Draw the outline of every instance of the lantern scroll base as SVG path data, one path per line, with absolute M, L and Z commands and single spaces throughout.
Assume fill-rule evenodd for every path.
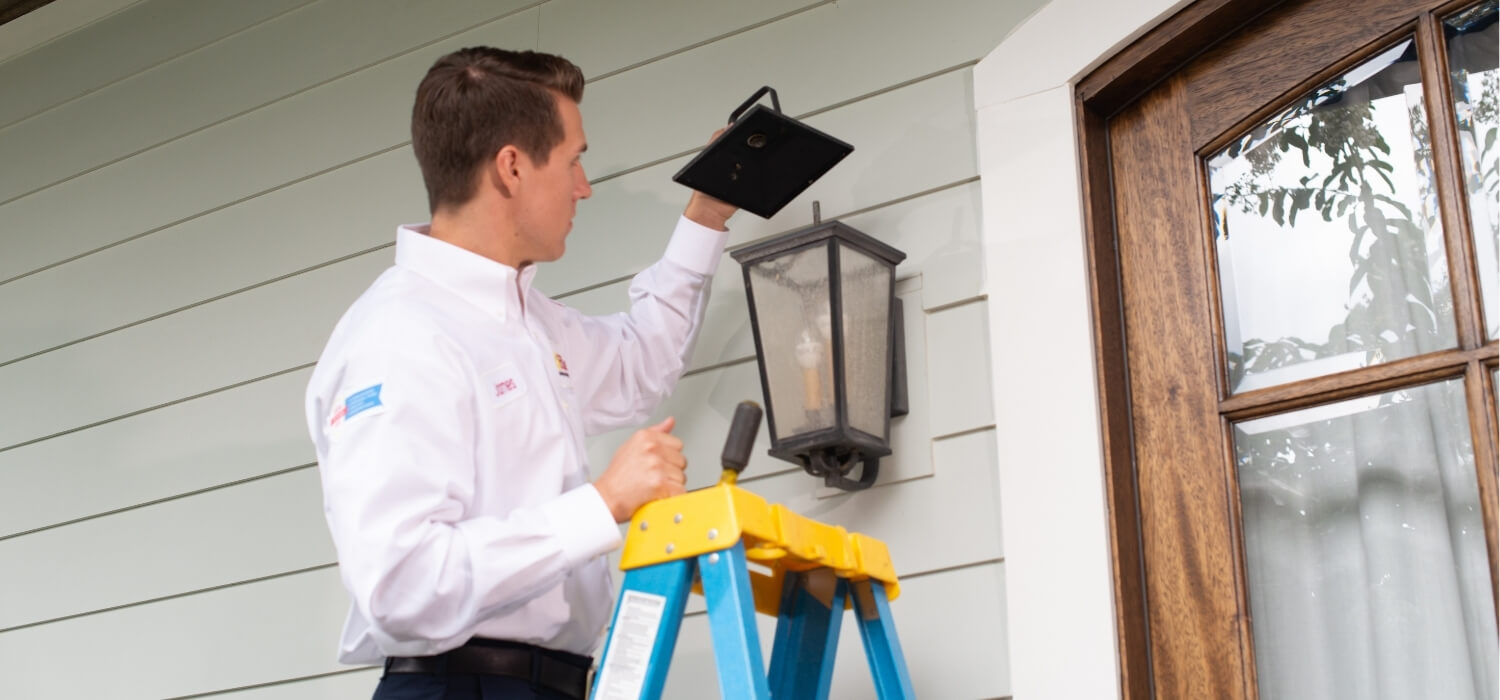
M 825 486 L 850 491 L 855 491 L 867 489 L 874 484 L 878 475 L 879 458 L 862 458 L 857 451 L 840 457 L 828 452 L 815 452 L 803 458 L 804 469 L 812 475 L 823 478 Z M 848 478 L 856 466 L 860 466 L 860 473 L 857 479 Z

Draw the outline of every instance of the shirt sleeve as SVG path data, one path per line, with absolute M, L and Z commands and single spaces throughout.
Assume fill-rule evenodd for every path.
M 710 229 L 683 217 L 679 221 L 662 259 L 636 276 L 629 289 L 630 311 L 596 318 L 574 312 L 573 322 L 566 325 L 570 352 L 585 359 L 575 365 L 575 383 L 580 394 L 585 431 L 590 435 L 641 423 L 673 389 L 690 358 L 709 298 L 709 284 L 722 256 L 729 232 Z
M 504 518 L 485 516 L 464 518 L 475 500 L 474 386 L 467 361 L 458 349 L 438 338 L 415 342 L 406 335 L 362 344 L 379 347 L 346 359 L 325 398 L 310 397 L 308 411 L 318 449 L 326 512 L 345 584 L 381 649 L 406 655 L 423 654 L 471 636 L 477 623 L 516 609 L 561 583 L 570 570 L 619 546 L 620 536 L 613 518 L 592 484 L 584 484 L 553 499 L 512 511 Z

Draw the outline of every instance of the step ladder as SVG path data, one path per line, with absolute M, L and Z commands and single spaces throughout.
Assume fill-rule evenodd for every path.
M 759 406 L 747 400 L 738 407 L 724 451 L 724 473 L 718 485 L 645 505 L 633 515 L 620 564 L 626 574 L 590 700 L 657 700 L 661 696 L 690 590 L 704 595 L 723 700 L 823 700 L 828 695 L 844 609 L 854 610 L 879 699 L 910 700 L 914 695 L 888 603 L 899 595 L 899 584 L 885 544 L 876 539 L 806 518 L 734 485 L 746 463 L 762 416 Z M 769 672 L 765 670 L 755 618 L 757 612 L 778 618 Z M 751 570 L 750 561 L 770 570 L 768 574 Z

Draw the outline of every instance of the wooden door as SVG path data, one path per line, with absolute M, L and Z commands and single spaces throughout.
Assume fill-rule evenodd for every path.
M 1390 511 L 1376 520 L 1415 530 L 1396 511 L 1414 491 L 1347 502 L 1286 480 L 1296 477 L 1358 491 L 1380 465 L 1409 463 L 1402 450 L 1421 443 L 1440 455 L 1448 513 L 1472 508 L 1476 533 L 1454 524 L 1450 542 L 1478 564 L 1487 595 L 1459 603 L 1481 658 L 1494 649 L 1496 568 L 1496 333 L 1494 211 L 1494 136 L 1487 145 L 1477 97 L 1466 95 L 1461 72 L 1480 74 L 1493 59 L 1454 47 L 1493 45 L 1493 2 L 1307 0 L 1275 4 L 1205 0 L 1192 5 L 1086 77 L 1077 89 L 1086 195 L 1124 687 L 1127 697 L 1244 698 L 1277 697 L 1306 670 L 1279 648 L 1261 654 L 1272 677 L 1258 684 L 1257 636 L 1290 631 L 1392 626 L 1389 602 L 1369 603 L 1372 620 L 1285 597 L 1297 570 L 1342 565 L 1348 546 L 1371 537 L 1349 529 L 1359 509 Z M 1392 653 L 1378 650 L 1303 686 L 1306 697 L 1391 690 L 1387 669 L 1360 670 Z M 1376 128 L 1391 122 L 1391 97 L 1408 106 L 1406 151 Z M 1347 290 L 1335 324 L 1319 320 L 1329 282 Z M 1378 566 L 1415 578 L 1399 564 L 1426 558 L 1381 554 Z M 1371 571 L 1336 571 L 1317 585 L 1365 581 Z M 1336 265 L 1308 260 L 1342 244 Z M 1391 422 L 1415 400 L 1429 412 Z M 1278 183 L 1276 173 L 1299 167 L 1310 175 Z M 1299 610 L 1332 620 L 1298 627 Z M 1431 415 L 1420 439 L 1400 433 Z M 1481 696 L 1494 692 L 1491 677 L 1472 680 Z M 1358 446 L 1338 444 L 1332 433 L 1360 435 Z M 1385 592 L 1362 584 L 1349 594 L 1379 597 Z M 1348 473 L 1331 481 L 1317 459 Z M 1395 678 L 1422 688 L 1422 670 Z M 1320 511 L 1318 525 L 1298 524 L 1310 508 Z M 1329 551 L 1288 555 L 1300 543 Z M 1306 640 L 1282 638 L 1289 649 Z

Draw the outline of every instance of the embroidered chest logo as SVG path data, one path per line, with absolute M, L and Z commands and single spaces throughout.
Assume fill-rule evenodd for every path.
M 495 397 L 502 397 L 516 390 L 518 385 L 514 378 L 507 378 L 494 384 Z
M 570 377 L 567 364 L 560 354 L 554 353 L 554 360 L 559 375 L 565 377 Z

